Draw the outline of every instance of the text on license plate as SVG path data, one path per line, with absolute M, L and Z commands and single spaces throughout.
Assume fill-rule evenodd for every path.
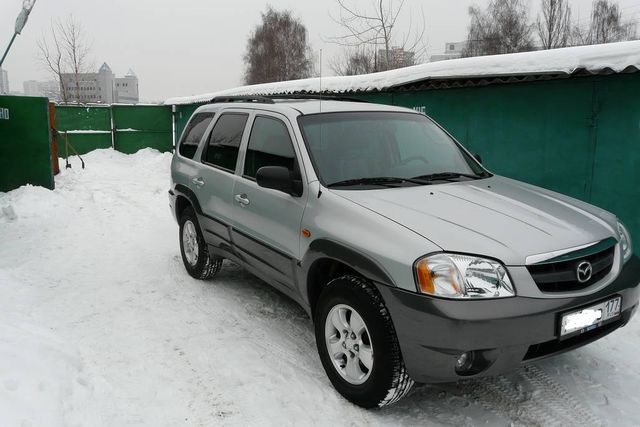
M 572 334 L 576 332 L 586 332 L 597 327 L 602 323 L 615 317 L 619 316 L 621 308 L 621 297 L 616 297 L 611 299 L 584 309 L 563 315 L 561 321 L 561 336 Z

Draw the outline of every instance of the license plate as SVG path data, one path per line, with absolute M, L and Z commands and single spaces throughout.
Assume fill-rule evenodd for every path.
M 569 335 L 575 335 L 590 331 L 600 326 L 605 322 L 619 316 L 621 309 L 621 297 L 616 297 L 611 299 L 580 310 L 565 314 L 561 317 L 561 337 L 565 337 Z

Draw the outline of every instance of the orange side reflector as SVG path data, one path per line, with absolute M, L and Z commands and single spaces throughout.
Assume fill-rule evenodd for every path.
M 302 231 L 302 235 L 307 238 L 309 238 L 311 236 L 311 232 L 307 229 L 303 229 Z

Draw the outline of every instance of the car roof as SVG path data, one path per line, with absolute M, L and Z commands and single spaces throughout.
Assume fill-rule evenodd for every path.
M 296 112 L 301 115 L 337 112 L 365 112 L 369 111 L 386 112 L 403 112 L 416 113 L 416 111 L 407 108 L 381 104 L 353 101 L 307 99 L 274 99 L 274 103 L 258 102 L 222 102 L 207 104 L 198 108 L 197 112 L 210 111 L 218 111 L 221 107 L 228 108 L 245 108 L 286 113 Z

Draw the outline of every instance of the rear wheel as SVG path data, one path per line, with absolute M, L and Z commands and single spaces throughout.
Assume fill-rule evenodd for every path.
M 193 277 L 197 279 L 208 279 L 214 277 L 221 268 L 223 259 L 220 257 L 214 257 L 210 255 L 199 226 L 195 212 L 192 207 L 187 207 L 182 213 L 180 217 L 180 244 L 182 259 L 187 272 Z
M 409 392 L 414 383 L 406 372 L 399 345 L 390 315 L 381 297 L 373 285 L 358 276 L 346 275 L 331 281 L 323 291 L 317 303 L 315 315 L 315 329 L 318 351 L 326 373 L 337 391 L 353 403 L 366 408 L 380 407 L 397 402 Z

